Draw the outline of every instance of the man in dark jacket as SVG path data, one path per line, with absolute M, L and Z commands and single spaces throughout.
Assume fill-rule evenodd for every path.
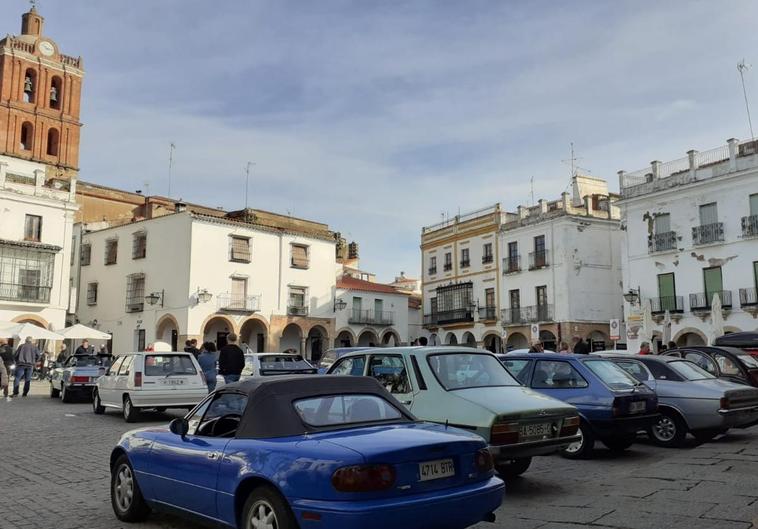
M 12 349 L 4 338 L 0 338 L 0 361 L 4 366 L 7 372 L 9 379 L 11 375 L 11 366 L 14 362 L 14 357 Z M 10 400 L 9 393 L 9 385 L 6 385 L 3 389 L 3 396 L 6 400 Z
M 237 346 L 237 336 L 231 332 L 227 337 L 227 344 L 220 349 L 218 360 L 218 371 L 224 378 L 226 384 L 239 381 L 241 373 L 245 364 L 244 354 L 241 348 Z
M 590 354 L 590 349 L 586 342 L 578 336 L 574 336 L 574 341 L 573 354 Z
M 31 380 L 34 367 L 41 355 L 40 351 L 34 343 L 31 337 L 26 337 L 25 342 L 17 350 L 15 354 L 16 368 L 13 387 L 13 398 L 19 395 L 19 387 L 21 379 L 25 380 L 22 397 L 26 397 L 30 389 Z

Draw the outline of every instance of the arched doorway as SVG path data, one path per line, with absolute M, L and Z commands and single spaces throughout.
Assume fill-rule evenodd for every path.
M 436 333 L 432 333 L 429 337 L 427 343 L 430 346 L 435 346 L 440 345 L 440 340 L 437 334 Z
M 542 343 L 545 350 L 553 351 L 557 351 L 557 340 L 555 334 L 548 330 L 541 330 L 539 334 L 539 338 Z
M 244 343 L 251 352 L 266 352 L 268 345 L 268 329 L 266 323 L 262 320 L 258 318 L 250 318 L 242 324 L 240 331 L 240 345 L 245 351 Z
M 395 347 L 399 345 L 400 341 L 399 337 L 395 331 L 390 329 L 385 331 L 382 336 L 381 341 L 382 345 L 390 347 Z
M 458 340 L 456 336 L 453 332 L 449 332 L 446 337 L 445 342 L 446 345 L 456 345 L 458 344 Z
M 485 349 L 493 353 L 502 353 L 502 338 L 497 334 L 492 333 L 485 336 L 484 341 L 484 345 Z
M 157 341 L 164 342 L 171 345 L 172 351 L 179 351 L 178 345 L 178 340 L 179 330 L 177 320 L 171 315 L 168 314 L 161 317 L 156 326 L 155 339 Z
M 217 316 L 209 319 L 205 324 L 203 328 L 203 341 L 209 341 L 215 343 L 216 347 L 220 349 L 222 347 L 227 344 L 227 337 L 229 334 L 234 332 L 234 327 L 232 322 L 226 318 L 221 316 Z
M 301 350 L 301 339 L 303 335 L 302 330 L 297 324 L 291 323 L 285 327 L 281 335 L 279 348 L 280 352 L 293 351 L 302 354 L 305 352 Z
M 517 333 L 510 333 L 507 337 L 507 348 L 510 352 L 510 350 L 521 349 L 525 349 L 529 348 L 529 343 L 525 335 L 521 333 L 515 332 Z
M 593 331 L 589 336 L 591 344 L 591 351 L 603 351 L 609 349 L 609 343 L 607 335 L 600 331 Z
M 355 337 L 351 331 L 347 329 L 339 331 L 335 340 L 334 346 L 335 348 L 348 347 L 353 347 L 356 342 Z
M 706 341 L 705 337 L 698 333 L 693 331 L 683 332 L 677 337 L 675 341 L 679 347 L 692 346 L 702 345 L 706 345 Z
M 328 344 L 328 333 L 323 327 L 316 325 L 310 329 L 306 343 L 306 354 L 308 358 L 314 365 L 319 362 L 325 348 L 325 344 Z
M 368 329 L 365 330 L 359 335 L 357 345 L 362 347 L 367 346 L 376 346 L 380 343 L 377 334 L 372 330 Z
M 462 337 L 462 344 L 467 346 L 468 347 L 476 348 L 477 344 L 476 340 L 474 336 L 471 332 L 465 332 Z

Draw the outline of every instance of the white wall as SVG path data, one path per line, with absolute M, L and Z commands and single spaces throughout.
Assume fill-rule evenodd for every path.
M 336 312 L 336 328 L 335 339 L 342 330 L 349 329 L 357 340 L 365 330 L 372 330 L 377 336 L 378 340 L 377 345 L 382 344 L 384 335 L 394 330 L 401 344 L 406 344 L 411 341 L 409 330 L 409 320 L 408 295 L 402 294 L 394 294 L 370 291 L 348 290 L 337 287 L 337 299 L 346 302 L 346 309 Z M 393 315 L 393 324 L 389 326 L 384 326 L 353 324 L 348 321 L 353 313 L 354 308 L 354 301 L 356 297 L 361 298 L 361 310 L 374 310 L 376 300 L 382 301 L 384 311 L 391 311 Z

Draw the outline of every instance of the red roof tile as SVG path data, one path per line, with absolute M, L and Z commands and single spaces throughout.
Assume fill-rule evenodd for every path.
M 404 295 L 405 293 L 399 291 L 390 285 L 362 280 L 348 276 L 343 276 L 337 279 L 336 287 L 341 289 L 383 293 Z

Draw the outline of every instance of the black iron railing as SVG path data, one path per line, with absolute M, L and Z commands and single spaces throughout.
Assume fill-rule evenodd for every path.
M 742 217 L 741 221 L 742 229 L 742 233 L 743 237 L 758 237 L 758 215 L 752 215 L 750 216 Z
M 651 312 L 654 314 L 660 314 L 668 311 L 671 313 L 680 313 L 684 312 L 684 302 L 682 296 L 663 296 L 665 297 L 652 298 L 650 299 L 651 307 Z
M 228 293 L 222 293 L 217 295 L 217 306 L 219 310 L 231 312 L 256 312 L 260 310 L 260 296 Z
M 289 305 L 287 311 L 289 315 L 298 316 L 308 316 L 308 307 L 297 305 Z
M 486 264 L 491 263 L 494 261 L 494 257 L 493 254 L 484 254 L 482 257 L 482 264 Z
M 441 325 L 453 323 L 466 322 L 470 322 L 474 321 L 472 309 L 452 309 L 454 310 L 439 311 L 429 314 L 424 315 L 424 325 L 431 326 Z
M 529 269 L 531 270 L 543 268 L 549 266 L 548 255 L 548 250 L 540 250 L 542 251 L 531 252 L 529 255 Z
M 384 326 L 393 325 L 394 323 L 394 311 L 378 311 L 370 309 L 365 309 L 361 310 L 357 309 L 353 309 L 347 321 L 352 324 L 363 324 Z
M 742 288 L 739 290 L 740 302 L 741 306 L 754 306 L 758 305 L 758 292 L 756 288 Z
M 494 306 L 486 306 L 484 307 L 479 307 L 478 311 L 480 320 L 497 320 L 497 308 Z
M 715 295 L 718 295 L 722 306 L 722 308 L 731 308 L 732 304 L 732 295 L 731 291 L 713 291 L 715 292 L 701 293 L 696 293 L 690 294 L 690 309 L 693 311 L 697 311 L 710 310 L 712 305 L 712 301 Z
M 651 235 L 648 240 L 648 248 L 650 253 L 672 250 L 677 249 L 677 235 L 675 231 L 669 231 L 671 232 L 658 233 Z
M 723 241 L 724 239 L 724 229 L 722 221 L 715 223 L 697 226 L 692 227 L 692 236 L 694 245 L 703 245 Z
M 516 255 L 512 257 L 507 257 L 503 259 L 503 274 L 507 274 L 516 273 L 521 271 L 520 255 Z
M 11 301 L 37 303 L 49 303 L 50 297 L 51 287 L 47 286 L 29 285 L 25 285 L 9 283 L 0 283 L 0 299 L 7 301 Z

